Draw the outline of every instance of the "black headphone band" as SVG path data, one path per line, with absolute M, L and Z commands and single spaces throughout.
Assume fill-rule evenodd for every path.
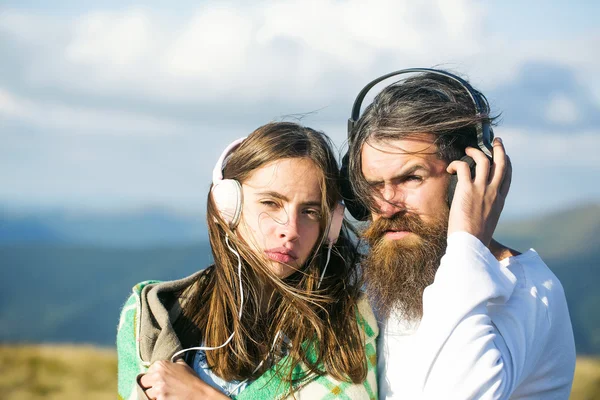
M 481 116 L 487 112 L 487 107 L 481 101 L 481 93 L 477 91 L 465 80 L 460 77 L 445 71 L 429 68 L 410 68 L 392 72 L 379 77 L 369 83 L 360 91 L 355 100 L 352 109 L 351 116 L 348 120 L 348 138 L 351 139 L 351 134 L 356 124 L 360 117 L 360 111 L 362 103 L 365 97 L 374 86 L 383 81 L 394 76 L 410 73 L 416 73 L 420 72 L 433 74 L 446 77 L 456 82 L 462 86 L 471 98 L 473 102 L 477 116 Z M 482 150 L 488 154 L 486 150 L 492 139 L 489 124 L 483 124 L 477 127 L 478 141 Z
M 360 108 L 365 97 L 372 88 L 377 84 L 391 77 L 403 74 L 412 73 L 429 73 L 448 78 L 457 83 L 464 88 L 472 100 L 479 122 L 475 124 L 478 146 L 491 160 L 492 156 L 492 145 L 493 133 L 489 117 L 489 107 L 487 101 L 483 95 L 477 91 L 465 80 L 455 75 L 445 71 L 428 68 L 412 68 L 400 70 L 386 74 L 368 83 L 359 93 L 354 102 L 352 110 L 351 116 L 348 120 L 348 138 L 349 146 L 353 145 L 352 134 L 356 125 L 360 118 Z M 349 176 L 350 153 L 347 152 L 342 159 L 341 173 L 344 178 L 342 181 L 342 193 L 345 200 L 346 206 L 351 215 L 358 220 L 364 220 L 368 219 L 370 212 L 360 200 L 356 198 Z M 448 202 L 451 203 L 451 194 L 455 191 L 449 187 L 449 195 Z

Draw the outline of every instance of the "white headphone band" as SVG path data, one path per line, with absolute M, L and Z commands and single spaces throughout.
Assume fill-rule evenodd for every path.
M 213 170 L 212 178 L 213 184 L 223 179 L 223 172 L 224 164 L 225 160 L 229 154 L 243 142 L 247 137 L 243 137 L 238 139 L 237 139 L 229 144 L 224 150 L 220 156 Z

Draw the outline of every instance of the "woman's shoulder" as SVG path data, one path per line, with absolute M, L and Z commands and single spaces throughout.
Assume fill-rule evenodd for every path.
M 119 328 L 128 319 L 135 320 L 138 312 L 149 301 L 160 303 L 163 298 L 171 293 L 175 294 L 189 287 L 200 278 L 207 275 L 208 268 L 184 278 L 170 281 L 150 280 L 141 281 L 133 286 L 130 293 L 122 307 Z M 149 296 L 153 298 L 153 300 L 149 300 Z M 153 291 L 152 295 L 148 294 Z
M 164 281 L 160 280 L 148 280 L 142 281 L 134 285 L 130 294 L 130 297 L 135 296 L 142 296 L 144 292 L 147 292 L 151 289 L 155 289 L 160 292 L 165 292 L 181 290 L 193 284 L 200 278 L 206 276 L 207 276 L 208 271 L 212 268 L 208 267 L 184 278 L 173 280 Z
M 130 353 L 132 358 L 145 365 L 151 360 L 154 355 L 157 335 L 167 327 L 171 330 L 169 321 L 180 312 L 180 294 L 200 279 L 207 274 L 205 269 L 185 278 L 172 281 L 146 280 L 138 283 L 132 287 L 132 291 L 121 309 L 117 333 L 117 348 L 120 353 Z
M 164 281 L 156 280 L 146 280 L 135 284 L 132 288 L 132 294 L 137 294 L 138 296 L 141 294 L 143 290 L 146 286 L 158 284 L 163 282 Z

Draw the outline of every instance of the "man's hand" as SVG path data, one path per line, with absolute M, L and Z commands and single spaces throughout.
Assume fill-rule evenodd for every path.
M 478 149 L 468 147 L 465 152 L 476 162 L 476 170 L 475 179 L 471 178 L 468 164 L 462 161 L 454 161 L 448 165 L 447 171 L 452 174 L 457 173 L 458 181 L 453 201 L 450 210 L 448 234 L 459 231 L 466 231 L 479 239 L 484 245 L 489 246 L 492 236 L 497 224 L 509 190 L 512 173 L 512 167 L 500 138 L 495 138 L 493 145 L 493 163 Z
M 191 368 L 181 359 L 176 362 L 164 361 L 158 361 L 152 364 L 145 375 L 143 375 L 139 381 L 149 399 L 156 400 L 164 400 L 175 399 L 182 400 L 205 399 L 228 399 L 228 397 L 201 380 Z

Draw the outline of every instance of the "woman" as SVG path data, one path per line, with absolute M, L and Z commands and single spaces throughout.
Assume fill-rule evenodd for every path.
M 360 295 L 361 281 L 357 275 L 354 248 L 345 229 L 339 232 L 344 212 L 340 208 L 339 173 L 330 143 L 324 134 L 292 123 L 272 123 L 259 128 L 243 140 L 233 143 L 222 155 L 213 174 L 213 183 L 207 204 L 207 220 L 214 265 L 182 280 L 162 283 L 149 281 L 138 284 L 122 309 L 117 340 L 119 363 L 119 395 L 123 398 L 263 398 L 283 398 L 289 396 L 314 399 L 339 395 L 358 399 L 377 397 L 375 341 L 378 331 L 371 309 Z

